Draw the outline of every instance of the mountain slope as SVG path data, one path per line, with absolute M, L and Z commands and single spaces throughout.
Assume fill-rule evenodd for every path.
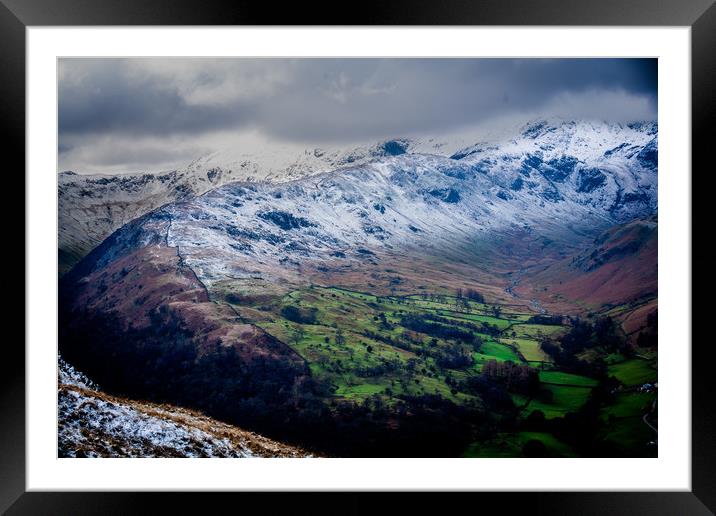
M 540 270 L 534 270 L 527 280 L 514 291 L 525 298 L 537 298 L 554 313 L 579 313 L 627 303 L 639 303 L 656 299 L 658 291 L 658 226 L 655 216 L 645 219 L 639 219 L 611 227 L 598 236 L 582 250 L 572 255 L 553 262 Z
M 59 226 L 58 231 L 59 274 L 63 274 L 108 236 L 112 231 L 158 207 L 174 201 L 193 197 L 214 187 L 235 179 L 230 171 L 214 170 L 200 174 L 187 171 L 174 171 L 157 174 L 123 175 L 119 176 L 95 175 L 80 175 L 70 172 L 60 172 L 58 179 Z
M 156 174 L 112 176 L 85 176 L 66 172 L 59 175 L 59 248 L 60 274 L 64 273 L 113 231 L 128 222 L 168 203 L 187 200 L 227 183 L 238 181 L 267 184 L 284 183 L 309 176 L 326 175 L 334 170 L 366 165 L 407 161 L 408 169 L 414 166 L 409 159 L 421 156 L 443 164 L 424 162 L 427 167 L 435 166 L 456 177 L 475 177 L 476 173 L 485 175 L 483 185 L 490 195 L 486 201 L 504 206 L 506 202 L 537 193 L 536 204 L 561 202 L 566 184 L 574 202 L 583 205 L 585 210 L 612 202 L 610 214 L 622 219 L 642 210 L 645 203 L 654 209 L 656 176 L 656 125 L 650 124 L 625 126 L 581 122 L 541 121 L 526 125 L 516 138 L 466 146 L 464 137 L 442 141 L 438 139 L 396 139 L 365 146 L 345 149 L 305 149 L 271 147 L 219 152 L 199 158 L 182 170 Z M 457 200 L 455 191 L 438 180 L 436 186 L 428 190 L 436 199 Z M 652 172 L 651 180 L 646 173 L 634 174 L 635 169 Z
M 58 405 L 58 444 L 60 457 L 226 457 L 234 458 L 255 457 L 310 457 L 304 450 L 283 444 L 220 422 L 196 412 L 172 406 L 140 402 L 105 394 L 82 374 L 60 358 Z
M 123 227 L 87 258 L 74 275 L 100 268 L 125 254 L 148 245 L 161 245 L 176 248 L 181 260 L 209 290 L 225 279 L 273 283 L 300 283 L 310 280 L 311 275 L 369 265 L 388 256 L 451 257 L 473 262 L 476 268 L 498 268 L 502 260 L 509 271 L 511 257 L 524 261 L 530 242 L 541 242 L 541 255 L 564 256 L 612 225 L 656 212 L 656 170 L 640 159 L 655 137 L 647 130 L 602 128 L 601 141 L 594 135 L 595 127 L 565 124 L 553 130 L 528 126 L 520 137 L 497 149 L 469 149 L 463 157 L 405 153 L 283 183 L 232 183 L 187 200 L 165 206 Z M 629 144 L 612 145 L 629 135 Z
M 275 146 L 241 148 L 212 153 L 198 158 L 182 169 L 157 173 L 110 175 L 80 175 L 70 171 L 61 172 L 58 177 L 59 227 L 59 272 L 61 276 L 115 230 L 132 220 L 168 203 L 189 199 L 221 185 L 236 181 L 256 182 L 261 181 L 282 182 L 312 174 L 329 171 L 340 166 L 361 162 L 406 151 L 409 141 L 395 140 L 357 148 L 309 149 Z

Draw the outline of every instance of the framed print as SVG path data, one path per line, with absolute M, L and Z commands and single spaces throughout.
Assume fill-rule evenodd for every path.
M 692 331 L 703 305 L 692 303 L 692 234 L 702 218 L 692 216 L 692 170 L 705 167 L 709 146 L 703 129 L 713 116 L 715 7 L 710 2 L 602 7 L 550 1 L 508 10 L 500 4 L 401 7 L 398 2 L 360 11 L 350 21 L 288 12 L 277 14 L 248 3 L 224 9 L 185 2 L 152 11 L 138 6 L 6 1 L 3 6 L 3 106 L 6 140 L 25 171 L 26 327 L 24 352 L 16 345 L 4 389 L 2 502 L 11 514 L 57 511 L 76 513 L 89 499 L 99 512 L 138 510 L 132 494 L 79 494 L 83 491 L 249 491 L 420 491 L 521 492 L 514 502 L 531 511 L 592 511 L 709 514 L 716 506 L 712 407 L 706 370 L 712 353 Z

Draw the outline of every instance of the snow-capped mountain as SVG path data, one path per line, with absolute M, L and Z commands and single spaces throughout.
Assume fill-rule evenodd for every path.
M 310 167 L 302 170 L 297 179 L 230 183 L 195 197 L 168 204 L 118 231 L 93 253 L 83 270 L 95 269 L 140 246 L 155 245 L 174 247 L 207 286 L 223 279 L 254 277 L 296 279 L 308 263 L 319 267 L 360 262 L 377 253 L 399 253 L 416 249 L 425 254 L 455 253 L 480 241 L 507 234 L 537 234 L 551 240 L 598 231 L 615 224 L 657 212 L 657 129 L 655 124 L 613 125 L 583 122 L 539 123 L 528 124 L 511 140 L 468 146 L 445 154 L 417 152 L 427 143 L 407 140 L 392 140 L 364 149 L 358 158 L 326 173 Z M 346 154 L 332 156 L 328 162 L 346 161 Z
M 301 149 L 295 146 L 261 144 L 241 145 L 200 157 L 182 169 L 167 172 L 117 175 L 81 175 L 71 172 L 60 172 L 58 180 L 59 224 L 59 257 L 60 275 L 64 273 L 115 230 L 127 223 L 165 204 L 194 197 L 222 185 L 236 181 L 281 183 L 408 154 L 419 154 L 453 159 L 487 173 L 502 190 L 501 197 L 509 197 L 524 187 L 535 188 L 537 183 L 529 178 L 529 169 L 539 170 L 546 180 L 559 184 L 578 167 L 580 175 L 571 178 L 583 192 L 598 188 L 602 182 L 610 183 L 605 191 L 620 190 L 628 196 L 640 194 L 628 172 L 610 182 L 598 168 L 601 163 L 607 165 L 607 172 L 614 172 L 620 165 L 629 168 L 635 160 L 647 168 L 656 169 L 656 124 L 609 125 L 605 124 L 554 120 L 532 123 L 516 131 L 517 137 L 494 136 L 474 145 L 476 136 L 462 135 L 443 138 L 397 138 L 361 146 L 314 148 Z M 521 174 L 515 174 L 514 162 L 525 163 Z M 548 185 L 540 184 L 545 192 L 556 191 Z M 585 167 L 586 163 L 594 164 L 593 171 Z
M 64 273 L 115 230 L 127 223 L 165 204 L 194 197 L 224 184 L 237 181 L 252 182 L 285 182 L 309 175 L 322 173 L 350 164 L 357 164 L 395 154 L 404 153 L 411 143 L 407 140 L 391 140 L 361 147 L 322 149 L 300 149 L 294 146 L 269 145 L 234 148 L 205 155 L 189 163 L 185 168 L 157 173 L 110 175 L 81 175 L 70 171 L 60 172 L 58 179 L 59 229 L 59 257 L 60 275 Z
M 198 195 L 227 182 L 245 178 L 228 170 L 215 169 L 196 171 L 187 169 L 154 174 L 148 173 L 133 175 L 80 175 L 70 171 L 60 173 L 58 179 L 58 192 L 59 220 L 58 237 L 60 275 L 65 272 L 116 229 L 154 209 L 168 203 Z

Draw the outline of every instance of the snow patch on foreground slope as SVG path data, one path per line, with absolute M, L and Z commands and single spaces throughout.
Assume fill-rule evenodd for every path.
M 309 455 L 303 451 L 217 421 L 196 412 L 170 406 L 146 403 L 110 396 L 100 391 L 97 385 L 60 358 L 59 364 L 58 421 L 58 448 L 60 457 L 223 457 L 234 458 L 257 457 L 304 457 Z

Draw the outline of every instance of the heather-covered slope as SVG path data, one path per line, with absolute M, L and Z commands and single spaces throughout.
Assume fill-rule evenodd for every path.
M 627 303 L 638 304 L 654 300 L 658 293 L 658 224 L 655 216 L 645 219 L 638 219 L 607 229 L 575 254 L 553 262 L 543 268 L 533 270 L 524 283 L 515 289 L 516 294 L 529 298 L 537 298 L 553 312 L 577 314 Z

